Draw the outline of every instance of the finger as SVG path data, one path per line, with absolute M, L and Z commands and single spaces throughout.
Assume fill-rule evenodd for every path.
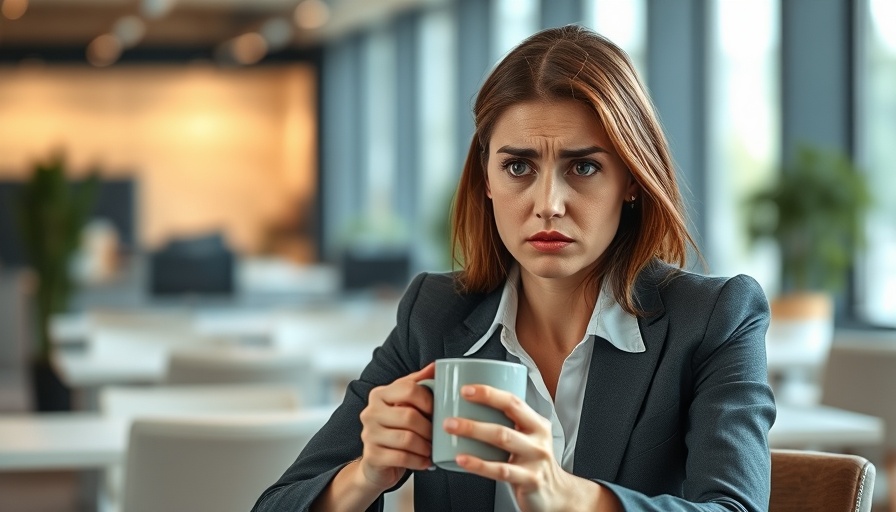
M 526 488 L 534 487 L 537 483 L 535 474 L 522 467 L 510 463 L 486 461 L 471 455 L 461 454 L 456 457 L 455 461 L 460 467 L 473 474 L 493 480 L 506 482 L 516 486 L 522 486 Z
M 466 385 L 461 388 L 461 395 L 469 401 L 485 405 L 502 411 L 521 431 L 530 432 L 546 428 L 550 431 L 549 421 L 530 407 L 524 400 L 509 392 L 485 385 Z
M 375 424 L 385 428 L 409 430 L 417 434 L 427 440 L 431 440 L 432 434 L 432 423 L 429 418 L 413 407 L 401 406 L 393 406 L 383 411 L 383 415 L 377 415 L 368 418 L 371 425 Z
M 426 379 L 430 378 L 434 378 L 435 374 L 435 362 L 431 362 L 421 369 L 406 376 L 415 382 Z
M 388 385 L 377 387 L 371 390 L 369 397 L 369 403 L 374 406 L 383 403 L 390 406 L 401 405 L 409 405 L 428 415 L 432 413 L 432 394 L 428 389 L 413 380 L 414 376 L 413 374 L 399 379 Z
M 405 468 L 415 470 L 424 470 L 429 468 L 432 464 L 431 460 L 429 456 L 423 456 L 406 451 L 377 447 L 376 449 L 366 450 L 362 458 L 362 462 L 373 467 L 384 468 L 396 467 L 397 468 Z
M 427 458 L 431 457 L 431 442 L 412 431 L 396 429 L 384 429 L 371 429 L 367 431 L 362 431 L 362 441 L 366 447 L 372 449 L 376 448 L 403 451 Z
M 448 433 L 481 441 L 502 449 L 508 452 L 528 458 L 539 455 L 539 448 L 525 433 L 497 424 L 485 422 L 481 422 L 460 418 L 447 418 L 443 423 L 443 428 Z

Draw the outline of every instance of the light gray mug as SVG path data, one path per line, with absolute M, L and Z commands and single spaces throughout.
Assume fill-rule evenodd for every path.
M 487 443 L 446 433 L 442 425 L 445 419 L 455 417 L 500 424 L 512 428 L 514 424 L 502 411 L 469 401 L 461 396 L 460 391 L 461 387 L 468 384 L 483 384 L 509 392 L 525 400 L 527 381 L 527 370 L 525 366 L 511 362 L 487 359 L 463 358 L 436 359 L 435 379 L 428 379 L 418 382 L 433 391 L 433 414 L 432 459 L 435 465 L 443 469 L 461 472 L 465 471 L 456 464 L 455 457 L 460 454 L 469 454 L 488 461 L 507 461 L 509 456 L 507 452 Z

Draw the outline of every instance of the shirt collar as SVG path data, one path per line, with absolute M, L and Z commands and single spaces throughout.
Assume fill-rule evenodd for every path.
M 626 352 L 637 353 L 646 351 L 636 316 L 630 314 L 621 307 L 607 288 L 603 285 L 591 315 L 586 332 L 586 336 L 595 336 L 605 339 L 618 349 Z M 519 268 L 516 264 L 510 271 L 504 285 L 495 317 L 489 328 L 463 355 L 468 356 L 478 352 L 500 326 L 514 332 L 518 306 L 520 273 Z

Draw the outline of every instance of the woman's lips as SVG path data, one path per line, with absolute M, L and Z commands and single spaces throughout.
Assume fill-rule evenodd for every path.
M 561 251 L 564 248 L 573 242 L 569 242 L 560 240 L 528 240 L 529 244 L 539 251 L 553 253 Z
M 574 240 L 558 232 L 539 232 L 528 239 L 527 242 L 538 251 L 553 253 L 557 252 L 574 242 Z

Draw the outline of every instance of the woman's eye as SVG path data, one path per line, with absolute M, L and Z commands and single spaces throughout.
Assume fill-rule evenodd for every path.
M 505 169 L 511 176 L 518 177 L 524 176 L 531 173 L 531 168 L 527 163 L 520 161 L 512 161 L 505 165 Z
M 575 175 L 580 176 L 590 176 L 596 173 L 600 170 L 599 166 L 591 162 L 579 162 L 574 165 L 573 171 Z

